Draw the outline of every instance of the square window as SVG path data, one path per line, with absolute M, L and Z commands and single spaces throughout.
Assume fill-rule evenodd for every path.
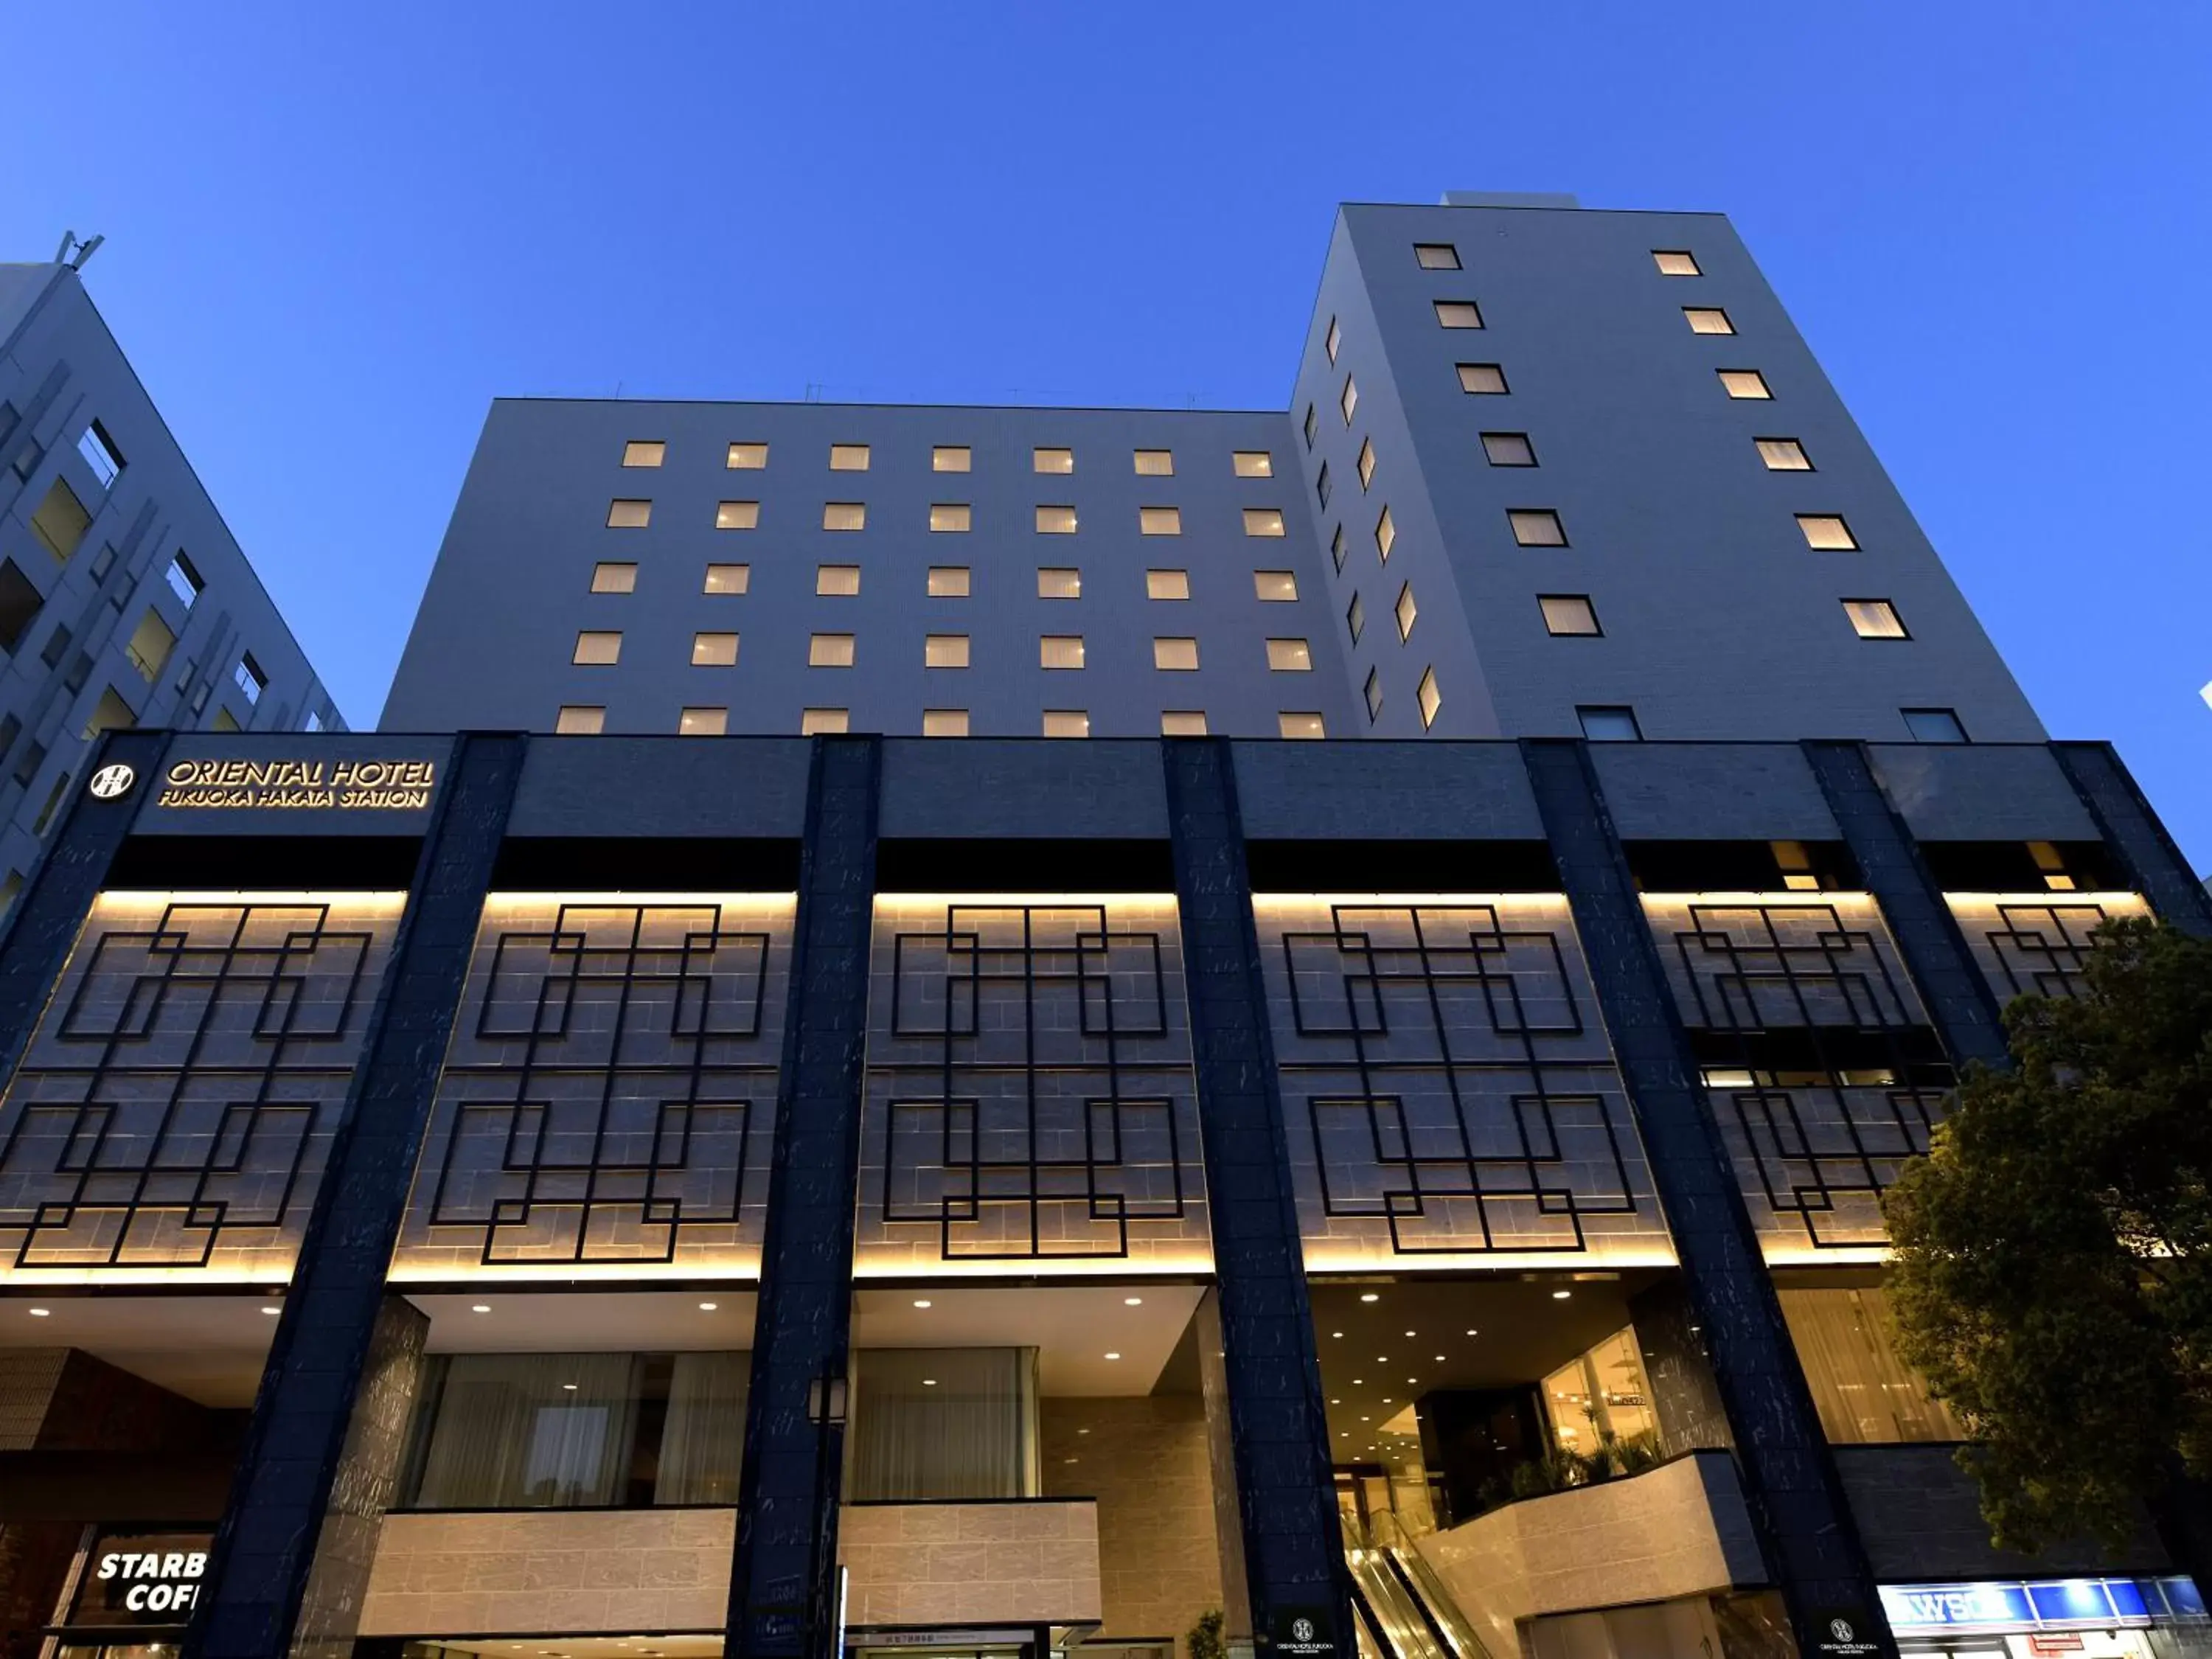
M 809 708 L 802 711 L 800 732 L 803 736 L 844 734 L 849 728 L 849 710 L 840 708 Z
M 621 464 L 624 468 L 658 468 L 663 465 L 666 444 L 661 441 L 628 441 L 625 445 Z
M 1242 514 L 1244 532 L 1248 537 L 1279 538 L 1285 534 L 1285 518 L 1280 509 L 1245 507 Z
M 1090 724 L 1087 712 L 1079 710 L 1046 710 L 1042 717 L 1042 735 L 1048 738 L 1086 738 L 1090 734 Z
M 852 634 L 836 633 L 815 633 L 810 635 L 809 667 L 852 667 L 854 660 L 854 637 Z
M 1415 244 L 1414 250 L 1419 269 L 1434 270 L 1457 270 L 1462 268 L 1455 246 L 1449 244 Z
M 1347 374 L 1340 392 L 1339 404 L 1343 421 L 1347 427 L 1352 423 L 1357 406 L 1358 397 L 1354 380 Z
M 932 471 L 937 472 L 966 473 L 971 471 L 972 459 L 971 448 L 967 446 L 935 446 L 932 453 Z
M 1486 432 L 1480 434 L 1487 461 L 1493 466 L 1513 467 L 1534 467 L 1538 464 L 1528 435 L 1521 433 Z
M 1324 509 L 1328 507 L 1332 491 L 1332 483 L 1330 471 L 1327 462 L 1323 461 L 1319 467 L 1315 485 L 1320 506 Z
M 1315 405 L 1310 402 L 1304 418 L 1303 429 L 1307 447 L 1310 450 L 1316 442 L 1317 434 L 1317 417 Z
M 149 607 L 125 646 L 125 655 L 142 676 L 149 682 L 156 679 L 175 644 L 176 635 L 155 609 Z
M 1900 713 L 1911 735 L 1916 742 L 1933 744 L 1966 744 L 1968 738 L 1954 711 L 1948 708 L 1905 708 Z
M 694 634 L 690 660 L 693 666 L 734 666 L 738 659 L 740 635 L 734 632 L 702 632 Z
M 604 731 L 605 710 L 603 706 L 562 705 L 556 714 L 556 733 L 562 735 L 597 735 Z
M 572 664 L 579 665 L 614 665 L 618 663 L 623 637 L 621 631 L 585 630 L 578 633 L 572 656 Z
M 1642 733 L 1632 708 L 1626 706 L 1578 706 L 1576 712 L 1585 739 L 1594 742 L 1641 741 Z
M 1433 301 L 1436 318 L 1441 328 L 1455 330 L 1480 330 L 1485 325 L 1478 307 L 1474 301 Z
M 721 501 L 717 505 L 714 527 L 719 531 L 738 530 L 753 530 L 758 528 L 760 505 L 757 501 Z
M 922 717 L 922 735 L 928 738 L 964 738 L 970 732 L 969 711 L 963 709 L 925 709 Z
M 1568 543 L 1557 512 L 1548 509 L 1510 509 L 1508 514 L 1510 528 L 1517 544 L 1523 546 L 1566 546 Z
M 1402 642 L 1409 638 L 1418 615 L 1418 607 L 1408 583 L 1403 585 L 1394 605 L 1394 616 Z
M 1556 636 L 1599 636 L 1602 634 L 1589 597 L 1582 595 L 1539 595 L 1539 606 L 1548 634 Z
M 1383 704 L 1383 693 L 1378 667 L 1370 667 L 1363 685 L 1363 697 L 1371 724 L 1377 720 Z
M 1856 634 L 1863 639 L 1906 639 L 1910 636 L 1892 601 L 1878 599 L 1846 599 L 1841 601 Z
M 180 551 L 173 559 L 166 574 L 167 585 L 182 605 L 189 610 L 204 590 L 204 583 L 187 556 Z
M 1395 539 L 1395 521 L 1387 503 L 1381 511 L 1374 533 L 1374 538 L 1381 561 L 1387 562 Z
M 727 734 L 728 710 L 723 707 L 685 707 L 679 713 L 678 734 L 682 736 L 720 736 Z
M 137 712 L 114 687 L 111 685 L 103 690 L 82 733 L 82 738 L 88 739 L 111 730 L 129 728 L 137 722 Z
M 1146 573 L 1146 586 L 1147 599 L 1154 600 L 1188 600 L 1190 596 L 1188 572 L 1181 569 L 1152 569 Z
M 1279 736 L 1286 739 L 1315 740 L 1324 738 L 1326 735 L 1322 714 L 1317 712 L 1307 711 L 1280 711 L 1278 717 Z
M 1508 386 L 1500 365 L 1493 363 L 1460 363 L 1455 366 L 1462 392 L 1470 394 L 1503 395 L 1508 392 Z
M 1249 478 L 1267 478 L 1273 477 L 1272 453 L 1265 451 L 1256 452 L 1238 451 L 1233 453 L 1233 469 L 1235 477 Z
M 1417 699 L 1425 730 L 1432 727 L 1441 706 L 1441 695 L 1432 665 L 1425 670 L 1417 688 Z
M 764 442 L 732 442 L 728 447 L 726 461 L 726 470 L 763 470 L 768 464 L 769 445 Z
M 1179 508 L 1172 507 L 1139 507 L 1139 533 L 1146 536 L 1178 536 L 1182 532 Z
M 971 528 L 971 508 L 969 504 L 939 503 L 930 506 L 929 527 L 933 532 L 968 532 Z
M 1075 469 L 1072 448 L 1038 447 L 1033 449 L 1033 471 L 1041 474 L 1070 474 Z
M 641 528 L 649 526 L 652 507 L 650 500 L 617 499 L 611 501 L 606 524 L 610 528 Z
M 830 447 L 830 470 L 836 471 L 867 471 L 870 466 L 871 449 L 867 444 L 834 444 Z
M 1298 598 L 1294 572 L 1285 570 L 1255 570 L 1254 574 L 1255 598 L 1263 602 L 1293 602 Z
M 1048 599 L 1075 599 L 1081 598 L 1081 578 L 1079 569 L 1070 568 L 1040 568 L 1037 572 L 1037 597 Z
M 1334 364 L 1338 357 L 1341 343 L 1341 331 L 1338 319 L 1332 315 L 1328 325 L 1324 340 L 1325 351 L 1330 363 Z
M 1718 377 L 1728 396 L 1732 399 L 1770 400 L 1772 395 L 1759 372 L 1753 370 L 1724 370 L 1717 371 Z
M 1168 477 L 1174 475 L 1174 462 L 1171 450 L 1139 449 L 1133 452 L 1133 469 L 1136 475 L 1150 477 Z
M 843 564 L 822 564 L 817 566 L 816 593 L 819 596 L 856 596 L 860 592 L 860 568 L 855 565 Z
M 1356 645 L 1363 634 L 1364 623 L 1364 603 L 1360 595 L 1356 591 L 1352 595 L 1346 614 L 1346 620 L 1351 640 Z
M 925 667 L 944 669 L 967 669 L 969 665 L 969 636 L 965 635 L 933 634 L 925 636 Z
M 1152 642 L 1155 670 L 1187 672 L 1198 670 L 1199 665 L 1198 642 L 1194 637 L 1156 637 Z
M 1267 641 L 1267 654 L 1270 671 L 1279 672 L 1310 672 L 1312 665 L 1310 650 L 1307 640 L 1297 638 L 1271 638 Z
M 93 471 L 103 489 L 111 489 L 125 464 L 119 452 L 100 422 L 95 420 L 88 424 L 80 437 L 77 446 L 79 453 Z
M 822 528 L 829 532 L 858 532 L 865 529 L 866 511 L 865 503 L 849 502 L 825 502 L 823 512 Z
M 1161 732 L 1163 736 L 1177 737 L 1202 737 L 1207 735 L 1206 716 L 1203 711 L 1165 711 L 1161 717 Z
M 1797 514 L 1796 520 L 1808 548 L 1817 550 L 1857 550 L 1858 545 L 1845 520 L 1837 515 Z
M 1078 526 L 1076 508 L 1071 505 L 1038 505 L 1035 510 L 1035 528 L 1038 534 L 1075 534 Z
M 1085 665 L 1085 645 L 1082 636 L 1065 636 L 1044 635 L 1040 638 L 1040 666 L 1048 670 L 1081 670 Z
M 931 567 L 927 572 L 927 597 L 969 597 L 970 592 L 970 571 L 969 567 Z
M 1736 331 L 1726 312 L 1719 307 L 1684 307 L 1684 315 L 1693 332 L 1701 335 L 1733 335 Z
M 1364 490 L 1370 486 L 1376 470 L 1376 461 L 1375 451 L 1370 439 L 1364 439 L 1357 459 L 1357 470 Z
M 602 562 L 595 564 L 590 587 L 592 593 L 628 594 L 635 591 L 638 566 L 633 562 Z
M 1346 560 L 1347 550 L 1342 526 L 1339 524 L 1333 531 L 1331 544 L 1331 553 L 1334 568 L 1339 574 L 1342 572 Z
M 1687 251 L 1655 251 L 1651 253 L 1656 268 L 1661 274 L 1674 276 L 1696 276 L 1702 274 L 1693 256 Z
M 749 590 L 750 565 L 739 563 L 709 563 L 706 568 L 702 592 L 710 594 L 745 594 Z
M 1814 470 L 1799 440 L 1786 438 L 1756 438 L 1754 441 L 1759 455 L 1767 471 L 1811 471 Z

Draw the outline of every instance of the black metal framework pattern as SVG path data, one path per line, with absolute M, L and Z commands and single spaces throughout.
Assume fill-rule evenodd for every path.
M 1947 895 L 1948 902 L 1990 988 L 2002 1004 L 2021 994 L 2070 998 L 2076 995 L 2095 930 L 2117 917 L 2145 915 L 2145 906 L 2135 895 L 2100 895 L 2094 898 Z
M 1189 1037 L 1173 901 L 1138 897 L 1103 902 L 878 902 L 863 1158 L 860 1254 L 862 1266 L 1176 1258 L 1182 1266 L 1206 1252 L 1203 1188 Z
M 1813 901 L 1773 895 L 1714 902 L 1674 896 L 1644 899 L 1680 1013 L 1704 1069 L 1705 1085 L 1767 1247 L 1874 1248 L 1887 1242 L 1878 1203 L 1904 1159 L 1926 1150 L 1954 1076 L 1872 897 L 1834 893 Z
M 727 1270 L 757 1265 L 789 951 L 790 902 L 731 895 L 647 901 L 562 901 L 494 896 L 489 902 L 396 1265 L 402 1272 L 547 1264 L 697 1265 Z
M 1662 1252 L 1667 1247 L 1626 1100 L 1564 901 L 1540 897 L 1436 901 L 1332 901 L 1269 896 L 1255 901 L 1309 1259 L 1383 1248 L 1389 1255 L 1576 1253 L 1638 1237 Z
M 176 899 L 163 895 L 105 894 L 95 905 L 0 1110 L 0 1256 L 13 1271 L 209 1268 L 270 1279 L 289 1274 L 362 1048 L 400 911 L 397 894 Z

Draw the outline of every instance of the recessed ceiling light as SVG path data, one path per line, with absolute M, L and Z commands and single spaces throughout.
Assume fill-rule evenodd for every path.
M 1103 1357 L 1109 1361 L 1118 1361 L 1122 1356 L 1117 1352 L 1108 1352 Z
M 699 1310 L 711 1312 L 718 1310 L 718 1304 L 711 1301 L 704 1301 L 698 1304 Z
M 1553 1299 L 1563 1300 L 1571 1297 L 1571 1291 L 1566 1288 L 1554 1291 L 1552 1294 Z
M 1359 1419 L 1362 1423 L 1366 1423 L 1372 1420 L 1369 1416 L 1362 1415 Z
M 932 1307 L 932 1301 L 927 1298 L 916 1298 L 912 1304 L 915 1308 L 921 1310 L 927 1310 Z
M 1356 1377 L 1353 1380 L 1355 1386 L 1364 1385 L 1364 1379 Z
M 1437 1363 L 1445 1363 L 1445 1356 L 1440 1354 L 1433 1357 Z
M 474 1304 L 471 1309 L 472 1313 L 478 1314 L 486 1314 L 491 1311 L 488 1304 Z
M 1418 1379 L 1413 1377 L 1409 1377 L 1407 1380 L 1409 1385 L 1418 1385 Z
M 1077 1463 L 1079 1460 L 1075 1457 L 1070 1456 L 1063 1460 L 1064 1463 L 1072 1465 Z
M 1386 1356 L 1378 1356 L 1376 1363 L 1380 1364 L 1386 1364 L 1389 1363 Z
M 1405 1336 L 1409 1339 L 1414 1338 L 1417 1334 L 1416 1331 L 1409 1329 L 1404 1333 Z
M 1332 1333 L 1333 1338 L 1340 1339 L 1344 1336 L 1344 1333 L 1340 1331 L 1335 1331 Z
M 1339 1398 L 1332 1398 L 1330 1401 L 1330 1405 L 1340 1405 L 1342 1401 Z
M 280 1314 L 282 1310 L 280 1306 L 275 1305 L 264 1305 L 259 1310 L 264 1316 L 276 1316 Z
M 577 1391 L 578 1385 L 572 1382 L 568 1382 L 562 1385 L 564 1391 Z
M 937 1386 L 937 1380 L 933 1378 L 925 1378 L 922 1384 L 927 1387 Z
M 1124 1298 L 1125 1305 L 1133 1307 L 1142 1305 L 1143 1297 L 1132 1296 Z
M 1395 1403 L 1395 1397 L 1384 1396 L 1382 1403 Z
M 51 1314 L 51 1310 L 42 1307 L 32 1307 L 27 1310 L 30 1316 L 35 1317 L 48 1317 Z
M 1370 1304 L 1378 1302 L 1380 1294 L 1373 1292 L 1367 1292 L 1361 1295 L 1360 1299 L 1363 1303 Z
M 1472 1338 L 1478 1335 L 1478 1331 L 1474 1328 L 1469 1328 L 1464 1333 L 1467 1336 Z
M 1091 1431 L 1090 1428 L 1086 1427 L 1079 1428 L 1077 1431 L 1079 1435 L 1087 1435 Z

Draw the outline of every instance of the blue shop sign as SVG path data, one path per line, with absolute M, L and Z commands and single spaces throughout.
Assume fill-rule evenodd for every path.
M 2181 1617 L 2204 1618 L 2205 1605 L 2193 1582 L 2185 1577 L 2158 1579 L 2087 1578 L 2035 1581 L 2001 1581 L 1881 1586 L 1879 1593 L 1893 1629 L 1900 1633 L 1958 1629 L 2027 1631 L 2143 1626 Z

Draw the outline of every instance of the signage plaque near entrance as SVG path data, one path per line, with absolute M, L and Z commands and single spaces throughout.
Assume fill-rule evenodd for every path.
M 1862 1608 L 1846 1607 L 1816 1610 L 1813 1616 L 1813 1641 L 1809 1651 L 1817 1659 L 1869 1659 L 1884 1652 L 1884 1647 L 1871 1632 L 1871 1621 Z
M 1336 1650 L 1330 1613 L 1327 1607 L 1289 1607 L 1274 1608 L 1272 1623 L 1273 1648 L 1280 1659 L 1333 1659 Z

